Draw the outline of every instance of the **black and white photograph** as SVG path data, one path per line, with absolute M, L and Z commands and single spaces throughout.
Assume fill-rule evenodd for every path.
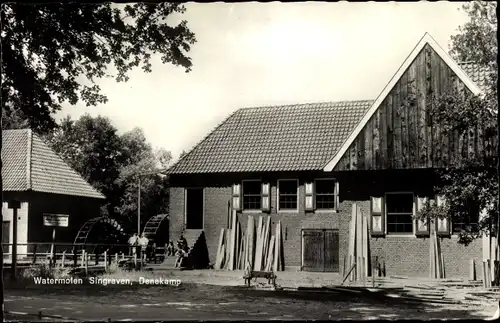
M 500 319 L 500 142 L 497 81 L 498 77 L 497 5 L 496 1 L 336 2 L 305 1 L 299 2 L 53 2 L 1 4 L 1 159 L 2 217 L 0 268 L 0 294 L 2 322 L 126 321 L 239 321 Z

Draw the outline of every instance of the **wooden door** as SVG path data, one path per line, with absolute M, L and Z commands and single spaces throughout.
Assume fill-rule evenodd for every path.
M 303 230 L 303 262 L 302 266 L 304 271 L 323 271 L 324 253 L 324 235 L 322 231 L 318 230 Z
M 303 247 L 303 257 L 302 270 L 316 272 L 339 272 L 339 239 L 338 230 L 314 229 L 308 229 L 302 231 Z
M 8 245 L 10 240 L 10 221 L 3 221 L 2 226 L 2 239 L 1 243 L 2 243 L 3 252 L 8 253 L 10 253 L 10 245 Z
M 339 258 L 339 235 L 338 230 L 324 230 L 324 240 L 325 244 L 324 248 L 325 252 L 324 265 L 324 272 L 339 272 L 339 267 L 340 263 Z

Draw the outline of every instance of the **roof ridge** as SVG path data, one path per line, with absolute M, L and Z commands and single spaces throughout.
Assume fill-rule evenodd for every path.
M 32 151 L 33 143 L 32 145 L 33 137 L 33 133 L 32 131 L 29 127 L 27 130 L 27 166 L 27 189 L 30 190 L 32 189 Z
M 365 103 L 368 102 L 372 102 L 376 99 L 364 99 L 362 100 L 350 100 L 328 101 L 314 101 L 301 103 L 277 105 L 266 105 L 260 106 L 244 107 L 237 110 L 237 111 L 244 110 L 258 109 L 273 108 L 279 108 L 294 107 L 298 106 L 298 107 L 302 106 L 324 104 L 339 104 L 346 103 L 361 102 Z

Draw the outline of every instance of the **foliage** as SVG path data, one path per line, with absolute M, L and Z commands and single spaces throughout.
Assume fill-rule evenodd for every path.
M 85 115 L 77 120 L 72 120 L 68 117 L 63 120 L 60 127 L 46 137 L 54 150 L 58 153 L 79 173 L 106 196 L 107 205 L 102 209 L 102 214 L 117 218 L 126 228 L 135 228 L 134 224 L 137 214 L 137 187 L 139 174 L 150 173 L 167 167 L 171 159 L 169 152 L 163 149 L 154 150 L 147 141 L 142 130 L 137 128 L 120 135 L 109 119 L 101 116 L 95 117 Z M 146 221 L 149 216 L 166 213 L 168 205 L 168 180 L 155 173 L 148 176 L 141 176 L 141 208 L 142 218 Z
M 429 201 L 422 212 L 421 217 L 438 218 L 448 217 L 452 223 L 464 223 L 465 227 L 459 235 L 459 243 L 466 244 L 479 237 L 485 232 L 495 234 L 498 214 L 498 154 L 497 150 L 498 138 L 498 105 L 496 87 L 496 82 L 498 75 L 496 59 L 497 51 L 496 28 L 496 2 L 474 1 L 463 6 L 471 20 L 459 29 L 460 33 L 452 37 L 451 53 L 456 60 L 476 63 L 490 72 L 485 95 L 474 96 L 468 92 L 457 90 L 432 99 L 428 108 L 434 122 L 439 124 L 443 134 L 457 138 L 476 138 L 482 147 L 479 154 L 470 153 L 466 161 L 452 160 L 449 168 L 437 171 L 440 176 L 440 182 L 436 188 L 437 193 L 445 198 L 446 204 L 440 207 Z M 479 216 L 480 210 L 484 211 L 483 216 Z
M 57 267 L 52 267 L 47 264 L 40 264 L 38 265 L 33 265 L 27 268 L 22 271 L 22 278 L 32 278 L 53 279 L 62 279 L 70 277 L 70 269 Z
M 1 16 L 2 66 L 2 105 L 3 117 L 12 118 L 11 126 L 18 127 L 20 120 L 27 120 L 32 129 L 40 133 L 45 133 L 56 127 L 52 114 L 60 110 L 64 102 L 74 105 L 81 99 L 87 106 L 105 103 L 107 99 L 95 81 L 100 78 L 107 77 L 114 78 L 119 82 L 127 81 L 129 72 L 138 66 L 145 72 L 151 72 L 151 60 L 154 55 L 159 55 L 162 62 L 184 67 L 189 72 L 193 64 L 187 54 L 196 40 L 194 34 L 188 29 L 186 20 L 173 25 L 172 20 L 185 12 L 184 5 L 177 3 L 137 3 L 124 5 L 107 3 L 81 5 L 80 3 L 27 5 L 16 3 L 2 4 Z

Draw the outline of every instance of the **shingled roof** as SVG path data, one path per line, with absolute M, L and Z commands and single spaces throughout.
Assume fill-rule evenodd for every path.
M 1 153 L 3 165 L 2 169 L 3 191 L 33 191 L 77 196 L 104 199 L 104 195 L 99 192 L 94 188 L 75 171 L 45 143 L 38 136 L 28 129 L 20 129 L 16 130 L 2 130 L 2 151 Z
M 487 85 L 489 73 L 488 67 L 480 65 L 474 62 L 462 62 L 458 64 L 462 69 L 471 79 L 482 91 L 487 91 Z
M 365 100 L 291 105 L 240 109 L 229 117 L 204 139 L 190 152 L 182 158 L 168 171 L 172 174 L 201 173 L 248 172 L 315 170 L 321 170 L 336 152 L 373 102 Z

